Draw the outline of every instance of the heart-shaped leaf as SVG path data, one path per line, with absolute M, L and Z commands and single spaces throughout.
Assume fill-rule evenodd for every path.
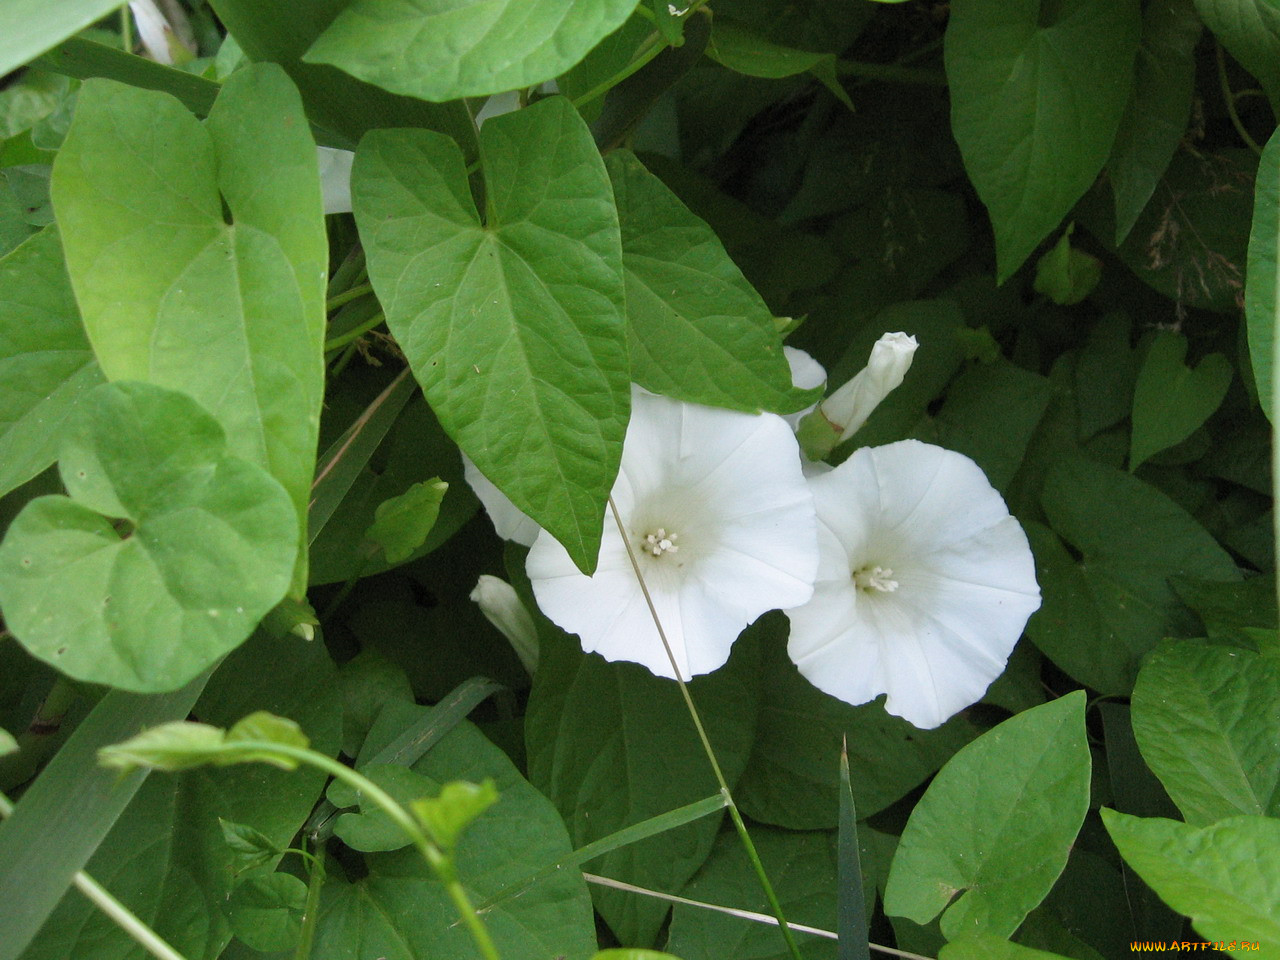
M 1139 374 L 1135 390 L 1129 468 L 1134 470 L 1153 455 L 1184 440 L 1211 416 L 1225 398 L 1232 376 L 1231 364 L 1220 354 L 1209 354 L 1194 369 L 1183 364 L 1189 343 L 1183 335 L 1169 331 L 1159 331 L 1151 344 Z
M 76 678 L 140 692 L 168 691 L 181 685 L 246 639 L 257 623 L 286 593 L 297 549 L 296 521 L 289 495 L 264 469 L 226 454 L 226 437 L 217 422 L 186 395 L 143 383 L 121 382 L 100 386 L 85 396 L 63 439 L 60 473 L 70 496 L 45 496 L 32 501 L 14 521 L 0 549 L 0 601 L 10 630 L 29 652 Z

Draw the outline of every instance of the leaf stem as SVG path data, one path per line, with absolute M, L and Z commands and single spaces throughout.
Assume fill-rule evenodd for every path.
M 294 954 L 294 960 L 310 960 L 318 921 L 320 897 L 325 877 L 325 869 L 321 857 L 312 855 L 304 850 L 299 851 L 308 862 L 308 886 L 299 939 Z
M 1226 66 L 1224 49 L 1221 43 L 1215 41 L 1215 49 L 1218 77 L 1222 93 L 1230 119 L 1238 134 L 1247 146 L 1256 154 L 1261 156 L 1262 149 L 1247 131 L 1236 109 L 1236 96 L 1231 89 Z
M 85 871 L 79 870 L 73 876 L 73 885 L 138 944 L 159 960 L 186 960 L 186 958 L 139 918 Z M 0 819 L 7 818 L 13 811 L 13 805 L 4 794 L 0 792 Z
M 728 808 L 731 819 L 768 900 L 784 939 L 794 960 L 803 960 L 771 883 L 768 878 L 754 844 L 733 798 L 699 714 L 675 658 L 614 501 L 610 494 L 608 504 L 634 572 L 668 658 L 675 678 Z
M 331 312 L 351 301 L 372 293 L 373 288 L 371 283 L 364 283 L 352 287 L 345 291 L 332 297 L 326 301 L 326 312 Z
M 327 354 L 347 345 L 353 342 L 385 322 L 385 314 L 380 310 L 363 323 L 353 329 L 324 342 L 324 353 Z

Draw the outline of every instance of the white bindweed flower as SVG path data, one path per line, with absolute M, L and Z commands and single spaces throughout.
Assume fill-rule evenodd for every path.
M 801 471 L 794 434 L 780 417 L 770 414 L 753 415 L 679 402 L 633 389 L 632 415 L 612 496 L 682 677 L 706 673 L 722 665 L 741 630 L 769 609 L 793 607 L 810 599 L 817 562 L 815 514 Z M 557 625 L 580 636 L 584 648 L 610 659 L 638 662 L 662 677 L 674 674 L 611 512 L 606 517 L 597 571 L 591 578 L 580 573 L 561 545 L 543 531 L 528 555 L 527 568 L 539 606 Z
M 886 710 L 924 729 L 936 727 L 959 710 L 977 701 L 1003 669 L 1029 617 L 1041 604 L 1033 560 L 1025 534 L 976 463 L 961 454 L 911 439 L 879 447 L 859 449 L 839 467 L 809 479 L 819 520 L 819 571 L 812 601 L 787 612 L 792 624 L 788 652 L 802 674 L 818 688 L 851 704 L 861 704 L 887 692 Z
M 788 346 L 783 346 L 784 355 L 789 364 L 793 386 L 804 391 L 825 385 L 827 378 L 826 370 L 821 364 L 805 351 Z M 796 429 L 803 418 L 816 409 L 816 403 L 796 413 L 783 416 L 792 428 Z
M 353 151 L 317 146 L 317 158 L 324 204 L 325 214 L 352 212 L 351 189 L 351 173 L 354 156 Z
M 470 459 L 463 454 L 464 477 L 485 508 L 497 534 L 503 539 L 510 540 L 527 547 L 532 546 L 541 530 L 538 524 L 524 513 L 490 481 L 480 471 Z
M 470 596 L 490 623 L 501 632 L 509 642 L 529 674 L 533 675 L 536 671 L 539 654 L 539 643 L 536 628 L 532 618 L 513 587 L 505 581 L 492 575 L 482 574 Z

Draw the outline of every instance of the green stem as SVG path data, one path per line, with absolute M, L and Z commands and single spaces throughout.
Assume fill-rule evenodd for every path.
M 122 48 L 127 53 L 132 53 L 134 44 L 132 29 L 131 12 L 127 3 L 120 7 L 120 27 Z
M 324 353 L 330 353 L 353 342 L 385 322 L 385 314 L 380 311 L 353 329 L 324 342 Z
M 310 960 L 318 921 L 321 891 L 325 877 L 324 865 L 320 858 L 300 850 L 306 859 L 309 865 L 307 898 L 305 904 L 299 940 L 294 953 L 294 960 Z
M 1217 69 L 1220 86 L 1230 119 L 1238 134 L 1248 147 L 1260 157 L 1262 153 L 1262 149 L 1250 135 L 1244 125 L 1236 109 L 1236 98 L 1231 89 L 1226 67 L 1224 47 L 1220 43 L 1215 42 Z
M 73 875 L 73 885 L 138 944 L 159 960 L 187 960 L 184 956 L 169 944 L 88 874 L 82 870 Z M 13 811 L 13 805 L 4 794 L 0 792 L 0 819 L 7 818 Z
M 326 301 L 326 312 L 331 312 L 351 301 L 373 292 L 372 283 L 362 283 L 334 296 Z
M 730 813 L 730 817 L 768 900 L 783 937 L 794 960 L 803 960 L 778 899 L 734 800 L 695 705 L 674 656 L 613 498 L 609 496 L 608 504 L 634 572 L 666 653 L 675 678 Z
M 384 811 L 405 833 L 442 883 L 485 960 L 500 960 L 497 950 L 458 878 L 452 863 L 423 831 L 417 821 L 393 798 L 373 782 L 353 769 L 313 750 L 269 741 L 236 741 L 234 747 L 238 750 L 280 755 L 317 768 L 350 785 Z
M 627 79 L 645 66 L 667 48 L 660 34 L 655 31 L 642 46 L 639 54 L 623 68 L 607 79 L 571 101 L 575 107 L 580 107 L 602 96 L 615 86 Z

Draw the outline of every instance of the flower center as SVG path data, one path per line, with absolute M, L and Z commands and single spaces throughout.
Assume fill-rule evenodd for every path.
M 678 538 L 678 534 L 674 532 L 668 532 L 663 526 L 644 535 L 640 543 L 641 549 L 655 557 L 659 557 L 665 554 L 678 552 L 679 548 L 675 542 Z
M 852 577 L 857 588 L 866 593 L 888 593 L 896 591 L 899 585 L 898 581 L 892 579 L 893 570 L 889 568 L 868 564 L 853 572 Z

